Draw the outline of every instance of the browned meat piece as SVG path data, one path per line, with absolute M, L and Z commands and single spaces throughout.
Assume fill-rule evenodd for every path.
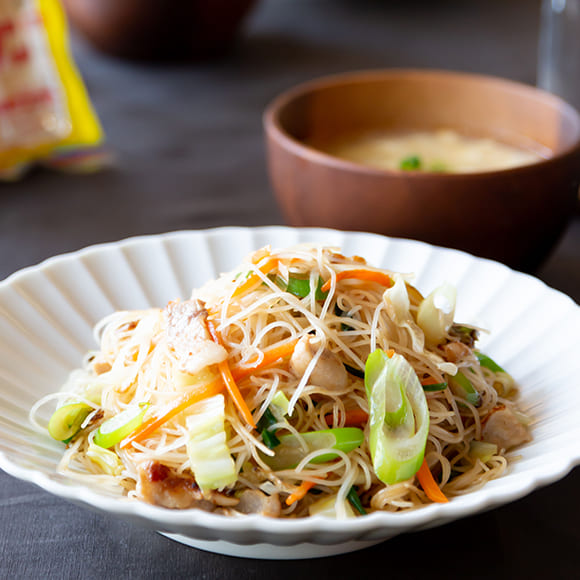
M 167 466 L 155 461 L 151 461 L 142 465 L 139 471 L 139 478 L 137 486 L 137 493 L 139 498 L 151 504 L 172 509 L 180 509 L 197 508 L 212 512 L 217 506 L 228 508 L 236 506 L 239 502 L 237 498 L 215 491 L 204 497 L 192 476 L 182 475 L 176 473 Z
M 526 427 L 521 423 L 513 412 L 507 408 L 503 407 L 493 412 L 487 419 L 482 430 L 482 437 L 484 440 L 497 445 L 499 449 L 508 450 L 531 440 L 531 437 Z
M 240 496 L 238 506 L 235 508 L 238 512 L 246 514 L 257 514 L 269 517 L 279 517 L 281 509 L 280 497 L 276 494 L 269 496 L 259 490 L 245 490 Z
M 325 348 L 322 353 L 310 376 L 309 380 L 312 384 L 323 387 L 329 390 L 341 390 L 345 388 L 348 382 L 348 374 L 338 355 Z M 309 364 L 320 347 L 316 338 L 312 336 L 303 336 L 297 344 L 290 360 L 290 369 L 295 376 L 299 377 L 303 376 Z
M 455 363 L 465 359 L 471 354 L 471 350 L 468 346 L 461 342 L 457 342 L 449 342 L 439 347 L 443 353 L 443 357 L 449 362 Z
M 176 356 L 180 361 L 183 370 L 191 374 L 196 374 L 208 366 L 221 362 L 227 358 L 227 353 L 224 348 L 213 341 L 207 328 L 206 321 L 208 314 L 203 301 L 195 299 L 185 301 L 169 303 L 165 310 L 165 314 L 167 322 L 167 336 L 169 345 L 173 348 Z
M 193 478 L 176 474 L 168 467 L 156 461 L 150 461 L 141 466 L 136 490 L 139 498 L 151 504 L 172 509 L 184 509 L 196 507 L 210 511 L 214 508 L 212 503 L 204 499 L 201 491 Z

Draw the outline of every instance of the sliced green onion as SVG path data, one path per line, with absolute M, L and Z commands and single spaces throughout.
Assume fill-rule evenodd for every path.
M 77 402 L 66 404 L 56 409 L 48 423 L 48 431 L 51 437 L 57 440 L 67 443 L 79 432 L 83 423 L 89 414 L 95 410 L 92 407 L 84 403 Z
M 344 427 L 300 433 L 300 437 L 293 434 L 284 435 L 279 437 L 280 445 L 276 447 L 276 452 L 273 457 L 262 455 L 263 460 L 274 470 L 292 469 L 308 454 L 318 450 L 333 449 L 348 453 L 361 445 L 364 440 L 364 432 L 360 429 L 352 427 Z M 340 456 L 336 453 L 328 452 L 315 457 L 309 462 L 314 463 L 322 463 L 334 460 Z M 307 447 L 306 451 L 301 443 Z
M 505 370 L 492 359 L 488 356 L 480 352 L 475 351 L 474 355 L 475 354 L 481 366 L 486 368 L 490 370 L 495 373 L 499 373 L 499 372 L 507 374 Z
M 107 449 L 112 447 L 121 441 L 135 430 L 143 422 L 143 418 L 150 403 L 140 403 L 140 404 L 132 406 L 104 422 L 96 431 L 94 439 L 94 443 L 99 446 Z
M 411 155 L 401 160 L 399 167 L 401 170 L 408 171 L 412 171 L 421 169 L 422 164 L 421 159 L 418 155 Z
M 352 486 L 349 491 L 347 495 L 347 499 L 355 510 L 356 510 L 362 515 L 366 515 L 367 513 L 361 502 L 356 490 L 354 486 Z
M 412 433 L 415 428 L 415 420 L 406 392 L 406 385 L 399 383 L 396 387 L 389 389 L 385 406 L 384 417 L 384 423 L 393 429 L 397 429 L 398 427 L 402 427 Z
M 486 368 L 495 374 L 494 388 L 496 389 L 500 396 L 508 397 L 515 387 L 515 382 L 512 376 L 507 372 L 503 368 L 487 355 L 476 351 L 475 354 L 481 366 L 482 367 Z
M 458 371 L 456 375 L 450 378 L 450 388 L 454 394 L 470 403 L 476 407 L 481 406 L 481 395 L 462 371 Z
M 429 426 L 429 413 L 424 391 L 413 368 L 403 356 L 395 354 L 390 358 L 380 349 L 376 349 L 367 359 L 365 370 L 365 384 L 369 405 L 369 445 L 375 473 L 380 480 L 389 485 L 411 478 L 419 469 L 423 460 Z

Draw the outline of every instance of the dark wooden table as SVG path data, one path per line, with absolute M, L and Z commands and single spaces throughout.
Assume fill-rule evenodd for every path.
M 119 61 L 95 52 L 76 37 L 72 46 L 118 162 L 115 169 L 92 176 L 63 176 L 37 170 L 20 183 L 0 185 L 0 279 L 18 269 L 58 253 L 137 234 L 226 225 L 258 225 L 283 223 L 270 191 L 265 166 L 261 114 L 269 99 L 293 84 L 325 74 L 357 69 L 401 66 L 443 68 L 499 75 L 534 84 L 540 6 L 538 0 L 405 2 L 325 0 L 264 0 L 254 12 L 234 53 L 219 62 L 184 65 L 148 65 Z M 413 578 L 493 577 L 498 578 L 577 578 L 580 573 L 580 472 L 578 468 L 561 481 L 501 508 L 432 530 L 402 536 L 360 552 L 320 560 L 281 562 L 237 559 L 187 548 L 152 532 L 72 505 L 0 471 L 0 578 L 271 578 L 353 578 L 375 576 Z M 580 302 L 580 220 L 577 216 L 556 251 L 536 275 Z

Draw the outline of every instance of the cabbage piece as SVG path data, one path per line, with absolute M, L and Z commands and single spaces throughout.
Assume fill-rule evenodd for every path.
M 237 479 L 236 468 L 228 446 L 225 428 L 225 400 L 223 395 L 219 394 L 194 404 L 191 408 L 191 413 L 186 419 L 186 424 L 188 431 L 187 452 L 190 460 L 191 468 L 197 483 L 203 493 L 233 484 Z
M 321 499 L 309 506 L 309 516 L 321 515 L 327 517 L 337 519 L 352 518 L 357 517 L 347 499 L 339 502 L 337 494 Z
M 288 413 L 289 407 L 290 402 L 286 396 L 282 391 L 278 391 L 272 399 L 270 405 L 271 410 L 274 415 L 279 421 L 283 421 L 285 417 Z
M 91 441 L 85 455 L 95 464 L 100 468 L 103 473 L 113 476 L 120 476 L 123 470 L 123 466 L 117 454 L 96 444 Z
M 454 286 L 448 283 L 445 283 L 437 288 L 426 297 L 420 305 L 417 314 L 417 322 L 422 330 L 427 341 L 433 344 L 439 344 L 445 337 L 453 322 L 455 312 L 456 300 L 456 290 Z
M 492 457 L 498 453 L 498 448 L 496 444 L 483 441 L 473 440 L 470 444 L 469 455 L 474 459 L 480 459 L 483 463 L 487 463 Z
M 386 309 L 387 313 L 393 322 L 398 326 L 407 329 L 412 339 L 412 347 L 415 352 L 421 353 L 424 349 L 424 337 L 421 329 L 414 320 L 410 311 L 410 301 L 406 284 L 404 278 L 399 274 L 394 274 L 393 277 L 395 284 L 388 289 L 383 293 L 383 299 L 386 305 Z

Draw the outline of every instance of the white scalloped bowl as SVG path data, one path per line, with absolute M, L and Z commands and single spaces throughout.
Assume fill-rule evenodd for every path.
M 568 297 L 533 278 L 495 262 L 409 240 L 392 239 L 373 234 L 341 232 L 331 229 L 255 228 L 227 228 L 143 237 L 97 246 L 47 260 L 39 265 L 16 273 L 0 283 L 0 467 L 13 476 L 32 482 L 61 498 L 147 526 L 189 545 L 219 553 L 256 558 L 307 558 L 349 552 L 405 532 L 435 526 L 520 498 L 538 487 L 560 479 L 580 462 L 580 390 L 574 388 L 580 375 L 580 308 Z M 417 288 L 428 291 L 447 279 L 458 286 L 457 320 L 485 326 L 491 333 L 482 337 L 481 347 L 513 374 L 522 387 L 522 408 L 533 417 L 533 441 L 517 451 L 521 459 L 511 464 L 507 473 L 477 491 L 440 504 L 398 514 L 377 513 L 343 522 L 319 517 L 300 520 L 277 520 L 254 516 L 230 518 L 196 510 L 173 511 L 107 494 L 95 486 L 83 485 L 55 472 L 63 447 L 28 424 L 28 409 L 43 395 L 58 390 L 70 371 L 79 365 L 84 352 L 95 347 L 91 328 L 100 318 L 115 310 L 163 306 L 171 299 L 189 296 L 191 289 L 236 266 L 245 254 L 267 244 L 279 248 L 303 242 L 318 242 L 341 247 L 344 253 L 363 255 L 373 265 L 416 274 Z

